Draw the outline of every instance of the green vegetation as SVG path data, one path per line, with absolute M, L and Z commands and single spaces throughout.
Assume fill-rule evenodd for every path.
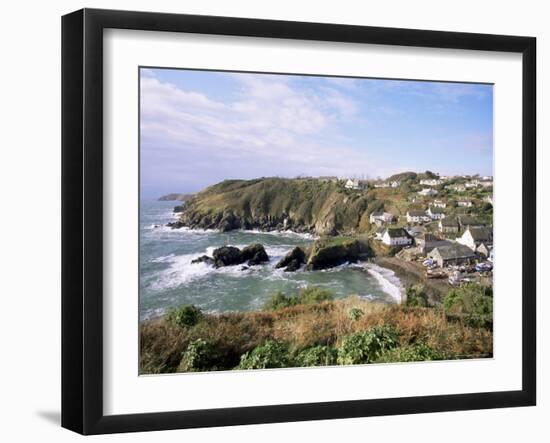
M 272 340 L 266 342 L 266 343 L 255 348 L 251 351 L 242 355 L 238 369 L 255 369 L 278 368 L 289 367 L 290 360 L 287 346 L 285 344 Z
M 364 314 L 363 310 L 359 308 L 355 307 L 354 307 L 350 309 L 348 313 L 348 318 L 351 320 L 356 321 L 360 319 Z
M 310 348 L 307 348 L 298 353 L 294 358 L 294 366 L 303 367 L 336 365 L 337 351 L 331 346 L 318 345 Z
M 288 296 L 281 292 L 280 291 L 273 293 L 264 306 L 264 310 L 270 310 L 272 311 L 303 304 L 313 304 L 325 301 L 333 300 L 334 294 L 331 290 L 315 286 L 309 286 L 300 290 L 297 295 Z
M 451 290 L 445 298 L 443 304 L 446 315 L 450 318 L 461 318 L 468 326 L 481 328 L 492 328 L 493 318 L 493 305 L 492 288 L 485 288 L 477 284 L 471 283 L 463 287 Z
M 193 305 L 183 305 L 179 307 L 171 309 L 167 315 L 167 320 L 179 326 L 193 326 L 199 322 L 202 317 L 202 313 L 201 310 Z
M 492 330 L 480 326 L 476 316 L 448 315 L 443 309 L 380 304 L 365 301 L 353 296 L 337 300 L 329 300 L 324 289 L 316 288 L 302 291 L 302 304 L 297 303 L 301 295 L 293 295 L 291 305 L 273 310 L 216 314 L 202 314 L 201 321 L 193 325 L 179 325 L 165 316 L 140 325 L 140 373 L 168 373 L 180 371 L 205 371 L 347 364 L 487 357 L 492 355 Z M 459 297 L 455 295 L 448 302 L 450 310 L 455 309 L 460 298 L 464 305 L 471 295 Z M 491 296 L 477 293 L 472 298 Z
M 406 346 L 394 348 L 383 354 L 377 361 L 377 363 L 409 362 L 439 360 L 445 359 L 445 354 L 430 347 L 424 344 L 418 344 L 410 346 Z
M 399 334 L 394 328 L 387 326 L 378 326 L 362 332 L 360 332 L 345 338 L 338 350 L 337 363 L 342 365 L 367 363 L 375 361 L 385 352 L 397 346 Z
M 180 221 L 182 225 L 198 228 L 215 228 L 226 230 L 243 228 L 276 229 L 291 229 L 302 231 L 314 232 L 320 235 L 333 235 L 339 233 L 366 231 L 370 228 L 368 217 L 363 221 L 362 216 L 370 210 L 370 205 L 376 204 L 375 198 L 369 198 L 366 192 L 358 191 L 347 192 L 342 183 L 324 182 L 314 179 L 261 178 L 253 180 L 227 180 L 209 187 L 187 202 L 181 214 Z
M 201 339 L 196 339 L 189 344 L 181 360 L 178 370 L 184 372 L 196 372 L 215 368 L 216 355 L 214 347 L 212 345 Z
M 425 291 L 423 285 L 411 285 L 406 290 L 406 305 L 412 307 L 428 307 L 429 305 L 428 295 Z

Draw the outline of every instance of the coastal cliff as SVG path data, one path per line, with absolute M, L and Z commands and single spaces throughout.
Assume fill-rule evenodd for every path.
M 368 215 L 377 203 L 376 199 L 371 202 L 365 194 L 349 192 L 339 183 L 308 179 L 261 178 L 253 180 L 227 180 L 207 188 L 186 202 L 178 220 L 170 226 L 230 231 L 237 229 L 284 230 L 321 235 L 331 235 L 366 232 L 369 228 Z

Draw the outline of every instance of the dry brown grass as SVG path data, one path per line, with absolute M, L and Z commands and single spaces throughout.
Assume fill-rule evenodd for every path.
M 414 308 L 402 306 L 391 306 L 367 302 L 353 296 L 342 300 L 322 302 L 314 305 L 299 305 L 275 311 L 206 315 L 203 321 L 192 327 L 183 327 L 172 324 L 163 318 L 144 323 L 140 331 L 140 365 L 142 373 L 158 373 L 175 371 L 189 343 L 199 337 L 213 345 L 227 366 L 220 369 L 230 369 L 238 364 L 241 355 L 270 339 L 287 343 L 291 349 L 296 351 L 317 345 L 338 345 L 343 338 L 378 325 L 392 326 L 400 332 L 400 341 L 402 346 L 418 343 L 423 343 L 451 358 L 472 358 L 492 355 L 492 332 L 487 330 L 468 327 L 457 321 L 449 321 L 440 310 L 431 308 Z M 363 310 L 363 315 L 355 321 L 350 318 L 350 310 L 354 308 Z

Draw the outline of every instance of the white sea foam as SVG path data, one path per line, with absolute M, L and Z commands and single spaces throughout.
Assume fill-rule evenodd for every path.
M 201 256 L 203 254 L 192 254 L 176 255 L 172 255 L 157 258 L 152 261 L 159 263 L 165 263 L 170 264 L 168 268 L 160 272 L 157 279 L 152 283 L 151 287 L 156 290 L 174 288 L 199 278 L 202 278 L 215 271 L 215 268 L 206 263 L 196 263 L 192 264 L 191 261 Z
M 270 258 L 269 263 L 251 266 L 244 269 L 245 263 L 238 265 L 217 268 L 207 263 L 192 263 L 193 260 L 205 255 L 212 257 L 214 250 L 220 246 L 210 246 L 204 251 L 200 253 L 177 255 L 171 254 L 166 256 L 162 256 L 152 259 L 151 262 L 158 263 L 165 263 L 170 266 L 159 273 L 159 278 L 150 286 L 154 289 L 163 289 L 174 288 L 194 280 L 204 278 L 214 273 L 222 274 L 234 277 L 244 277 L 268 266 L 273 269 L 275 265 L 290 249 L 290 246 L 266 246 L 265 249 Z M 247 245 L 235 245 L 235 247 L 241 249 Z
M 392 270 L 381 267 L 375 264 L 367 263 L 365 267 L 369 273 L 371 275 L 375 278 L 385 292 L 395 299 L 398 304 L 404 301 L 405 294 L 405 290 L 401 282 Z
M 273 235 L 281 237 L 300 238 L 311 240 L 315 240 L 319 238 L 319 237 L 309 233 L 301 233 L 289 230 L 276 230 L 268 231 L 256 230 L 241 230 L 241 232 L 255 234 L 264 234 Z

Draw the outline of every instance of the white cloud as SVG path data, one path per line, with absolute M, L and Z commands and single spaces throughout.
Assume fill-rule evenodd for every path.
M 232 76 L 240 82 L 239 95 L 232 102 L 222 102 L 195 91 L 187 91 L 149 76 L 141 78 L 141 113 L 142 149 L 149 149 L 170 151 L 173 158 L 183 158 L 190 152 L 212 159 L 209 166 L 214 170 L 220 166 L 216 162 L 232 161 L 234 169 L 246 165 L 263 170 L 267 164 L 278 175 L 290 175 L 298 173 L 344 175 L 357 174 L 357 170 L 364 170 L 364 174 L 373 173 L 374 166 L 363 150 L 359 153 L 347 145 L 347 140 L 341 138 L 335 129 L 338 121 L 352 119 L 356 114 L 359 108 L 352 98 L 333 88 L 325 87 L 313 91 L 293 87 L 284 77 L 236 74 Z

